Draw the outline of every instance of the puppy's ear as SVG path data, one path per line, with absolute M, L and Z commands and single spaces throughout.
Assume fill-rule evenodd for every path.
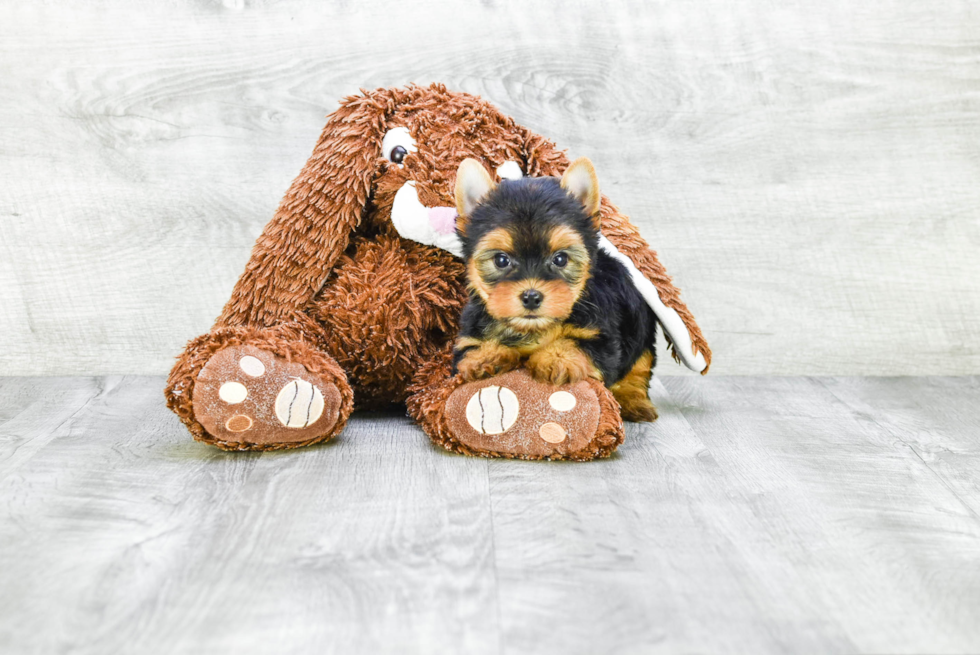
M 481 163 L 474 159 L 468 158 L 461 163 L 457 171 L 455 185 L 455 199 L 458 216 L 457 221 L 457 229 L 465 234 L 468 218 L 474 207 L 497 186 L 486 169 Z
M 566 170 L 561 179 L 560 186 L 582 203 L 587 213 L 593 217 L 593 221 L 598 229 L 598 215 L 601 199 L 597 176 L 593 165 L 587 157 L 581 157 L 572 162 Z

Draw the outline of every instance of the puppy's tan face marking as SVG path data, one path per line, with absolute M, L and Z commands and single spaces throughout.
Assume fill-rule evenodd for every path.
M 550 232 L 549 243 L 552 258 L 559 253 L 564 253 L 567 257 L 567 263 L 561 270 L 561 277 L 573 288 L 576 299 L 581 293 L 589 276 L 591 262 L 586 248 L 580 234 L 568 226 L 558 226 Z
M 524 333 L 540 331 L 557 322 L 567 319 L 583 290 L 588 279 L 590 260 L 582 238 L 574 229 L 566 226 L 557 226 L 538 236 L 539 247 L 524 249 L 524 259 L 516 250 L 514 234 L 506 227 L 495 228 L 483 236 L 477 244 L 468 266 L 470 286 L 482 299 L 491 317 L 504 322 L 513 330 Z M 540 304 L 532 308 L 525 306 L 521 297 L 529 290 L 541 294 Z M 528 270 L 540 270 L 547 272 L 547 277 L 531 276 L 527 274 Z
M 563 320 L 568 317 L 577 298 L 572 288 L 564 281 L 556 280 L 543 280 L 530 278 L 513 281 L 501 281 L 491 286 L 488 296 L 484 301 L 491 316 L 498 320 L 504 320 L 517 331 L 524 332 L 539 330 L 557 321 Z M 524 306 L 521 299 L 522 293 L 530 290 L 535 290 L 541 293 L 543 297 L 540 305 L 532 310 Z
M 504 228 L 497 228 L 483 236 L 477 245 L 476 251 L 482 251 L 487 252 L 496 250 L 504 253 L 513 256 L 514 246 L 513 238 L 510 232 Z
M 500 269 L 495 265 L 494 260 L 498 253 L 508 253 L 513 251 L 513 242 L 510 234 L 505 228 L 499 228 L 489 232 L 480 239 L 467 266 L 467 273 L 470 287 L 480 296 L 484 303 L 488 304 L 494 286 L 502 278 Z
M 550 231 L 548 242 L 553 253 L 564 249 L 577 248 L 585 248 L 582 239 L 578 232 L 567 226 L 559 226 Z

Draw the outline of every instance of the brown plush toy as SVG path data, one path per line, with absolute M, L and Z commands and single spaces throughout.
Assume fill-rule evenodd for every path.
M 466 296 L 465 275 L 454 230 L 454 175 L 462 159 L 475 158 L 502 177 L 560 175 L 568 164 L 566 155 L 480 98 L 436 86 L 381 89 L 346 98 L 329 119 L 310 158 L 260 237 L 227 305 L 210 332 L 190 341 L 168 377 L 167 402 L 198 440 L 229 450 L 261 450 L 299 447 L 328 440 L 341 431 L 354 408 L 380 408 L 403 402 L 433 441 L 450 450 L 466 454 L 531 459 L 590 459 L 609 455 L 624 439 L 619 407 L 607 389 L 593 379 L 558 388 L 537 382 L 522 370 L 468 384 L 450 374 L 450 352 Z M 634 274 L 663 327 L 675 358 L 703 374 L 710 363 L 710 349 L 655 254 L 624 216 L 604 197 L 601 205 L 602 232 Z

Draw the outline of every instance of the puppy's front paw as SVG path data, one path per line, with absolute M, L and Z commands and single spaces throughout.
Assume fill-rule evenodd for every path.
M 458 372 L 464 380 L 471 381 L 482 379 L 511 371 L 519 366 L 521 358 L 519 353 L 514 349 L 492 342 L 485 342 L 480 346 L 467 352 L 457 365 Z
M 577 382 L 590 377 L 602 379 L 588 356 L 571 341 L 561 340 L 534 352 L 528 359 L 527 367 L 537 381 L 560 385 Z

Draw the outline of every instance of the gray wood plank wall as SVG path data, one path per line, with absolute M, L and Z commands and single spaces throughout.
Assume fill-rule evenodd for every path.
M 727 374 L 956 374 L 980 371 L 980 262 L 980 7 L 974 2 L 724 1 L 401 3 L 240 2 L 105 2 L 0 3 L 0 374 L 164 373 L 185 340 L 208 329 L 242 269 L 253 242 L 311 149 L 324 120 L 340 97 L 364 88 L 435 81 L 488 98 L 521 122 L 595 161 L 607 193 L 642 227 L 681 287 L 716 352 L 715 372 Z M 683 372 L 671 363 L 662 364 L 660 375 Z

